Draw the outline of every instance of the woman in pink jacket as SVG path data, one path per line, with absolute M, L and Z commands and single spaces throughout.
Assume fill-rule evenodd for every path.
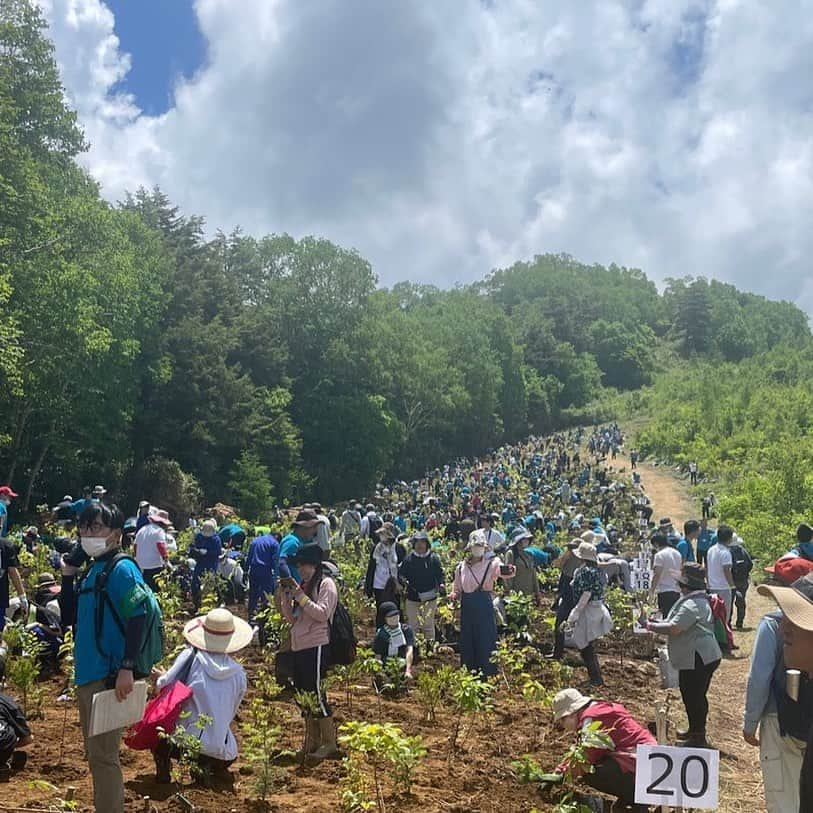
M 303 708 L 305 723 L 305 741 L 300 756 L 304 755 L 309 765 L 337 756 L 336 731 L 327 697 L 322 688 L 322 682 L 328 666 L 330 631 L 330 624 L 338 602 L 338 592 L 334 581 L 322 572 L 322 549 L 316 543 L 301 546 L 289 562 L 296 567 L 302 580 L 301 585 L 288 576 L 280 579 L 280 604 L 282 614 L 291 625 L 291 647 L 293 654 L 294 685 L 297 690 L 313 694 L 315 699 L 314 708 Z

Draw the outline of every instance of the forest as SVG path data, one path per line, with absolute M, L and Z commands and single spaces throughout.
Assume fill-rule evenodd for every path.
M 227 500 L 248 518 L 262 519 L 275 503 L 360 498 L 385 478 L 421 475 L 427 467 L 571 424 L 610 417 L 623 393 L 635 392 L 635 409 L 652 411 L 655 421 L 640 440 L 643 447 L 670 459 L 722 460 L 720 475 L 746 475 L 723 503 L 724 510 L 757 526 L 779 504 L 789 526 L 813 486 L 802 464 L 810 405 L 811 335 L 806 315 L 791 303 L 766 300 L 687 268 L 686 278 L 667 280 L 662 291 L 639 269 L 582 264 L 570 256 L 545 254 L 485 273 L 480 281 L 446 290 L 404 282 L 381 288 L 374 268 L 356 251 L 319 236 L 225 234 L 196 214 L 181 212 L 160 189 L 139 189 L 111 205 L 79 162 L 88 145 L 66 98 L 41 13 L 30 0 L 3 3 L 0 24 L 0 405 L 6 419 L 0 427 L 0 478 L 20 491 L 23 512 L 99 481 L 123 502 L 160 496 L 169 510 Z

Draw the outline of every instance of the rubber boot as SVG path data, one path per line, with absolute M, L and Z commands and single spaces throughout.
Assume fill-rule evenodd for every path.
M 597 654 L 593 651 L 587 655 L 581 653 L 588 671 L 590 685 L 596 687 L 600 687 L 604 685 L 603 678 Z
M 301 749 L 296 752 L 296 759 L 301 760 L 313 753 L 321 746 L 321 736 L 318 718 L 308 716 L 304 718 L 305 726 L 304 742 Z
M 336 740 L 336 730 L 332 716 L 317 719 L 319 729 L 321 744 L 319 748 L 313 753 L 307 756 L 305 761 L 307 765 L 312 766 L 317 764 L 326 759 L 336 759 L 339 755 Z
M 157 784 L 171 784 L 171 761 L 167 748 L 153 750 L 153 755 L 156 771 L 155 780 Z
M 706 731 L 699 731 L 697 732 L 690 732 L 685 739 L 681 742 L 681 746 L 688 748 L 711 748 L 713 747 L 706 738 Z

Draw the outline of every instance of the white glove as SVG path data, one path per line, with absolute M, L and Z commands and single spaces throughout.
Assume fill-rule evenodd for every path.
M 27 615 L 29 608 L 29 603 L 27 597 L 21 595 L 20 600 L 20 607 L 23 612 Z

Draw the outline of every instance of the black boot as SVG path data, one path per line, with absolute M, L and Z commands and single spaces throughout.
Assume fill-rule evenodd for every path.
M 596 687 L 600 687 L 604 685 L 603 677 L 597 655 L 591 646 L 581 652 L 584 661 L 588 671 L 590 685 Z
M 157 748 L 153 751 L 153 755 L 156 771 L 156 778 L 155 780 L 157 784 L 171 784 L 171 762 L 169 749 L 164 742 L 161 742 Z

